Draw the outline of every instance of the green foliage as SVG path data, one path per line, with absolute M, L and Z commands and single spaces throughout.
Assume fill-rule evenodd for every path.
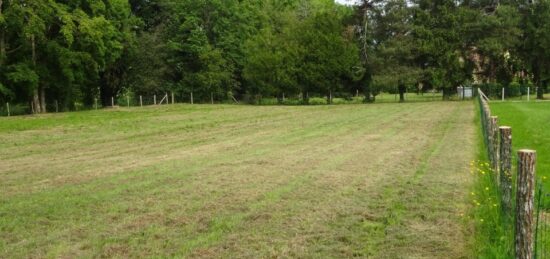
M 454 88 L 472 82 L 476 84 L 500 84 L 507 87 L 514 82 L 536 85 L 543 92 L 550 82 L 550 21 L 550 2 L 546 0 L 521 5 L 514 2 L 505 2 L 495 5 L 488 1 L 385 0 L 372 3 L 363 0 L 362 6 L 354 7 L 340 5 L 331 0 L 224 0 L 188 1 L 166 0 L 102 0 L 45 0 L 28 2 L 2 1 L 0 12 L 0 99 L 21 103 L 43 98 L 45 105 L 57 100 L 63 107 L 79 103 L 90 105 L 97 97 L 107 106 L 110 99 L 128 91 L 145 95 L 173 91 L 180 95 L 189 95 L 192 91 L 197 101 L 210 101 L 211 95 L 224 99 L 255 97 L 251 99 L 306 93 L 324 96 L 331 94 L 345 96 L 361 90 L 370 102 L 381 92 L 392 92 L 401 83 L 411 89 L 440 89 L 446 97 L 455 93 Z M 516 96 L 518 87 L 511 87 L 509 93 Z

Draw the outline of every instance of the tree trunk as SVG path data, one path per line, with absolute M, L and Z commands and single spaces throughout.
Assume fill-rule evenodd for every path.
M 366 103 L 372 103 L 374 101 L 372 97 L 371 99 L 371 96 L 374 97 L 373 93 L 372 95 L 371 87 L 369 85 L 365 84 L 364 88 L 364 92 L 365 96 L 364 101 Z
M 305 104 L 309 104 L 309 96 L 307 91 L 305 94 L 302 94 L 303 103 Z
M 402 102 L 405 102 L 405 97 L 404 97 L 406 89 L 407 88 L 403 85 L 399 85 L 398 89 L 399 91 L 399 96 L 400 100 L 398 101 Z
M 3 29 L 1 29 L 0 34 L 0 65 L 1 67 L 4 63 L 4 60 L 6 55 L 5 36 L 5 30 Z M 2 7 L 3 3 L 3 0 L 0 0 L 0 16 L 1 16 L 3 11 Z
M 33 90 L 33 95 L 32 100 L 35 114 L 36 113 L 41 113 L 42 111 L 40 103 L 39 92 L 38 88 Z M 31 34 L 32 59 L 32 63 L 35 70 L 36 68 L 36 47 L 35 36 Z
M 46 105 L 45 89 L 44 87 L 40 87 L 40 103 L 42 111 L 42 113 L 46 113 L 47 112 Z
M 548 81 L 544 80 L 543 82 L 541 79 L 540 86 L 538 88 L 537 95 L 537 99 L 543 100 L 544 98 L 544 94 L 547 88 Z
M 533 79 L 534 83 L 537 88 L 536 89 L 537 99 L 544 99 L 544 94 L 543 87 L 541 79 L 540 72 L 539 64 L 535 62 L 534 61 L 533 68 Z
M 1 31 L 0 34 L 0 66 L 2 66 L 4 65 L 4 61 L 6 58 L 6 54 L 5 37 L 5 31 Z M 1 12 L 0 14 L 1 16 Z M 0 1 L 1 3 L 1 0 Z

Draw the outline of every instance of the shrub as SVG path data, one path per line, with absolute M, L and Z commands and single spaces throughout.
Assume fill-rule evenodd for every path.
M 309 99 L 309 104 L 312 105 L 325 105 L 327 104 L 327 100 L 324 98 L 314 97 Z

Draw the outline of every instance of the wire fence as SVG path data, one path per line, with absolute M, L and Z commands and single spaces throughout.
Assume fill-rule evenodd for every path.
M 325 95 L 317 93 L 307 93 L 289 94 L 281 93 L 275 96 L 265 96 L 248 94 L 208 93 L 178 92 L 162 92 L 154 94 L 146 94 L 126 93 L 104 99 L 95 98 L 86 104 L 79 102 L 63 102 L 56 100 L 49 100 L 46 104 L 48 113 L 90 110 L 117 107 L 141 107 L 157 105 L 178 104 L 242 104 L 265 105 L 307 105 L 346 104 L 358 104 L 365 103 L 365 96 L 360 94 L 358 90 L 354 95 L 346 92 L 335 92 Z M 456 101 L 470 99 L 461 97 L 455 92 L 451 93 L 445 97 L 441 91 L 430 90 L 423 92 L 407 92 L 403 94 L 404 102 L 429 102 L 445 100 L 452 100 Z M 33 113 L 32 106 L 28 103 L 3 103 L 0 106 L 0 116 L 8 116 L 27 115 Z M 372 97 L 376 103 L 394 103 L 401 102 L 398 91 L 392 92 L 381 92 Z M 304 102 L 304 96 L 307 96 L 308 102 Z
M 550 258 L 550 194 L 542 184 L 541 180 L 536 178 L 535 172 L 536 158 L 536 151 L 530 150 L 519 150 L 517 156 L 516 175 L 512 169 L 512 127 L 498 125 L 498 117 L 492 116 L 489 104 L 489 97 L 478 87 L 477 98 L 480 109 L 481 123 L 483 138 L 491 168 L 497 173 L 493 179 L 497 187 L 501 203 L 502 213 L 506 220 L 501 224 L 508 224 L 505 222 L 514 222 L 514 248 L 516 258 Z
M 550 208 L 548 204 L 550 203 L 550 192 L 548 192 L 540 182 L 537 184 L 536 205 L 536 212 L 535 241 L 535 258 L 545 259 L 550 257 Z

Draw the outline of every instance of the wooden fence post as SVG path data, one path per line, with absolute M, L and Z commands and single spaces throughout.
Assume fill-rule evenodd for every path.
M 492 157 L 491 164 L 493 171 L 497 177 L 494 179 L 498 179 L 498 175 L 499 147 L 499 143 L 498 139 L 499 139 L 498 116 L 491 116 L 490 119 L 490 127 L 491 149 L 491 153 Z
M 505 101 L 505 88 L 502 88 L 502 101 Z
M 532 259 L 533 257 L 534 238 L 533 234 L 534 220 L 534 206 L 535 184 L 535 175 L 536 151 L 523 149 L 518 152 L 518 173 L 517 182 L 516 205 L 515 242 L 516 258 L 523 259 Z
M 174 94 L 175 93 L 171 92 L 171 97 L 172 105 L 176 103 L 175 102 Z
M 214 99 L 212 91 L 211 93 L 211 103 L 213 106 L 214 103 Z
M 10 111 L 10 107 L 9 102 L 6 103 L 7 109 L 7 116 L 10 117 L 11 116 Z
M 143 102 L 141 94 L 140 97 L 140 107 L 143 107 Z
M 193 93 L 192 91 L 190 94 L 190 98 L 191 104 L 194 104 Z
M 500 161 L 499 170 L 500 168 L 499 182 L 501 193 L 502 202 L 504 211 L 509 215 L 512 208 L 512 146 L 512 131 L 511 127 L 505 126 L 499 127 L 500 133 Z
M 156 105 L 157 104 L 156 99 L 156 93 L 154 96 L 154 105 Z
M 114 97 L 110 98 L 112 99 L 111 102 L 112 100 L 111 104 L 112 102 L 112 107 L 114 107 Z
M 527 101 L 530 101 L 530 87 L 528 87 L 527 90 Z

